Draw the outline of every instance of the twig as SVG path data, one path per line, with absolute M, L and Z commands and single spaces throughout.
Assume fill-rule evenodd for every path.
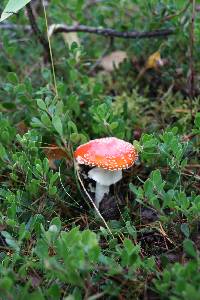
M 11 30 L 11 31 L 15 30 L 19 30 L 30 31 L 31 30 L 31 26 L 27 25 L 20 25 L 9 23 L 4 23 L 6 24 L 2 23 L 4 24 L 0 24 L 0 30 L 2 29 L 7 30 Z
M 145 38 L 164 37 L 170 35 L 174 33 L 174 30 L 170 29 L 157 30 L 153 31 L 143 32 L 134 31 L 122 32 L 109 28 L 93 27 L 89 26 L 81 25 L 68 26 L 64 24 L 58 24 L 53 26 L 55 27 L 51 29 L 51 34 L 55 33 L 66 32 L 66 33 L 71 32 L 84 32 L 93 34 L 106 36 L 110 37 L 129 38 L 136 39 Z
M 32 8 L 30 3 L 29 2 L 26 6 L 27 13 L 30 23 L 32 29 L 35 35 L 42 46 L 45 52 L 45 57 L 48 62 L 51 62 L 50 52 L 49 45 L 48 41 L 46 39 L 42 34 L 36 22 L 35 17 L 33 13 Z

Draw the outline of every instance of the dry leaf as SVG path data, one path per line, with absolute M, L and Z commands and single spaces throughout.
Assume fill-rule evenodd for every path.
M 127 60 L 127 53 L 124 51 L 122 51 L 118 50 L 120 51 L 115 51 L 106 56 L 102 58 L 100 65 L 105 71 L 112 72 L 114 69 L 119 68 L 120 63 L 122 63 L 126 58 Z
M 66 158 L 67 160 L 71 160 L 70 159 L 66 152 L 59 147 L 55 144 L 51 144 L 49 147 L 45 147 L 44 150 L 44 152 L 47 157 L 49 161 L 49 165 L 51 168 L 56 170 L 57 169 L 56 162 L 58 160 L 62 160 L 60 159 Z
M 28 132 L 28 128 L 23 120 L 21 121 L 16 125 L 17 129 L 17 132 L 22 135 Z
M 63 38 L 66 44 L 70 47 L 71 47 L 72 43 L 75 42 L 76 42 L 77 45 L 80 46 L 80 41 L 78 37 L 77 32 L 71 32 L 67 33 L 62 33 Z
M 63 38 L 65 42 L 68 46 L 70 49 L 72 44 L 74 41 L 80 48 L 80 42 L 79 38 L 77 34 L 77 32 L 72 32 L 68 33 L 62 33 Z M 76 58 L 75 56 L 76 62 L 78 62 L 81 54 L 80 50 L 79 49 L 76 53 Z
M 69 49 L 74 41 L 79 47 L 81 45 L 80 40 L 78 36 L 77 32 L 71 32 L 67 33 L 63 32 L 62 34 L 65 44 L 67 44 Z M 64 24 L 53 24 L 49 27 L 48 32 L 48 34 L 49 38 L 53 35 L 54 31 L 58 30 L 61 26 L 62 29 L 63 25 Z M 78 62 L 81 54 L 82 53 L 78 50 L 76 53 L 76 57 L 75 57 L 77 62 Z M 76 25 L 76 23 L 72 24 L 75 25 Z
M 155 69 L 160 66 L 163 66 L 163 62 L 161 58 L 160 52 L 158 51 L 156 51 L 156 52 L 149 56 L 147 61 L 146 64 L 145 69 L 153 69 L 151 68 Z

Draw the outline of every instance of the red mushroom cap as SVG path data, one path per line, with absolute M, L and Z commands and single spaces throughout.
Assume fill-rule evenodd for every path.
M 106 137 L 108 138 L 103 138 L 92 140 L 85 144 L 79 146 L 74 153 L 74 156 L 79 164 L 83 164 L 91 166 L 94 166 L 113 171 L 117 170 L 126 169 L 132 166 L 137 158 L 138 155 L 133 145 L 120 139 L 113 137 Z

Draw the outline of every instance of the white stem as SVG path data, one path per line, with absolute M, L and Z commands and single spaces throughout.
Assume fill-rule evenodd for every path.
M 101 183 L 96 182 L 95 200 L 95 205 L 96 203 L 97 208 L 99 208 L 99 205 L 104 196 L 104 194 L 108 194 L 109 192 L 109 186 L 103 185 L 99 184 Z
M 88 172 L 88 177 L 96 181 L 95 201 L 95 204 L 99 209 L 99 205 L 105 193 L 109 194 L 109 189 L 110 185 L 114 184 L 120 180 L 122 179 L 122 170 L 117 170 L 113 171 L 104 169 L 103 168 L 95 167 Z

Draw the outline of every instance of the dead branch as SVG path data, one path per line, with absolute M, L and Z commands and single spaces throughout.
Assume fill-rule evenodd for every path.
M 82 32 L 111 37 L 126 38 L 130 38 L 134 39 L 139 38 L 137 39 L 144 38 L 164 37 L 174 33 L 174 30 L 170 29 L 157 30 L 153 31 L 143 32 L 134 31 L 120 32 L 110 28 L 98 28 L 89 26 L 81 25 L 68 26 L 64 24 L 58 24 L 54 25 L 51 25 L 51 34 L 55 33 L 54 34 L 63 32 L 67 33 L 72 32 Z

